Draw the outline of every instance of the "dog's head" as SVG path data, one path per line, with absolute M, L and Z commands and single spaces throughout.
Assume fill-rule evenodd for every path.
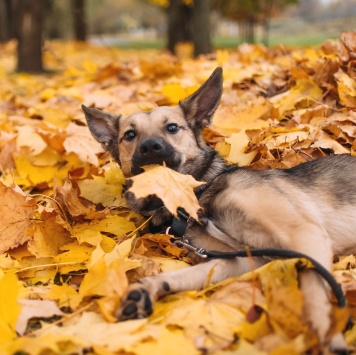
M 202 137 L 202 130 L 210 124 L 214 113 L 219 104 L 222 92 L 222 69 L 217 67 L 210 77 L 197 91 L 174 107 L 163 106 L 148 112 L 139 112 L 126 117 L 110 114 L 97 109 L 82 106 L 90 130 L 95 139 L 104 147 L 121 166 L 123 173 L 127 177 L 140 173 L 144 165 L 165 163 L 168 167 L 180 172 L 194 175 L 197 163 L 201 164 L 209 149 Z

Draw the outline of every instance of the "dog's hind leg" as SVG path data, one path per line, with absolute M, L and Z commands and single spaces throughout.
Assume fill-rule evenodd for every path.
M 135 283 L 129 286 L 127 293 L 116 313 L 116 317 L 120 320 L 139 318 L 144 318 L 151 314 L 153 310 L 153 304 L 158 298 L 167 294 L 191 290 L 199 290 L 204 288 L 209 282 L 216 283 L 227 278 L 240 275 L 250 270 L 250 264 L 249 259 L 235 258 L 226 260 L 217 259 L 206 262 L 187 268 L 176 271 L 163 273 L 155 276 L 146 277 Z

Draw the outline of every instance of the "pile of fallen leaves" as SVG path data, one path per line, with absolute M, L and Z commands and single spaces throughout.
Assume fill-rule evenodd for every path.
M 317 48 L 267 48 L 244 44 L 234 51 L 220 51 L 207 58 L 179 60 L 164 53 L 124 51 L 75 43 L 46 43 L 44 58 L 49 73 L 42 75 L 15 73 L 15 44 L 9 43 L 0 47 L 0 341 L 0 354 L 55 354 L 197 354 L 204 352 L 219 354 L 299 354 L 318 344 L 303 316 L 303 298 L 297 283 L 296 260 L 276 261 L 243 276 L 212 285 L 203 290 L 168 296 L 157 303 L 153 315 L 148 318 L 117 323 L 113 313 L 129 283 L 145 276 L 190 266 L 180 248 L 170 244 L 168 236 L 147 234 L 147 220 L 129 210 L 122 195 L 125 180 L 120 169 L 91 137 L 80 108 L 81 104 L 125 115 L 141 110 L 150 110 L 160 105 L 172 105 L 196 90 L 218 65 L 224 68 L 224 93 L 212 127 L 205 132 L 206 140 L 231 162 L 257 169 L 288 168 L 324 155 L 348 153 L 356 156 L 356 33 L 344 33 L 339 40 L 330 40 Z M 352 314 L 356 303 L 355 256 L 344 256 L 335 265 L 335 275 L 345 290 Z M 345 315 L 336 309 L 333 315 L 335 332 L 345 325 Z M 356 343 L 356 328 L 346 332 L 348 345 Z

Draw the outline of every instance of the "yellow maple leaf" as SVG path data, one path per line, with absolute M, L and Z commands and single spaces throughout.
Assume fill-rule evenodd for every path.
M 162 200 L 165 206 L 173 215 L 177 216 L 177 208 L 181 207 L 185 209 L 188 214 L 198 221 L 197 211 L 201 208 L 193 190 L 205 182 L 199 182 L 189 175 L 184 175 L 177 172 L 164 166 L 156 165 L 143 166 L 145 172 L 132 178 L 133 186 L 128 190 L 135 194 L 136 198 L 146 197 L 154 194 Z
M 57 255 L 61 246 L 67 244 L 71 241 L 70 237 L 69 232 L 56 222 L 56 218 L 57 217 L 53 216 L 46 219 L 40 223 L 36 223 L 34 227 L 33 239 L 28 242 L 28 250 L 34 255 L 38 258 L 41 257 L 48 257 Z
M 14 176 L 9 172 L 1 178 L 6 182 L 14 180 L 16 184 L 27 187 L 33 187 L 42 183 L 46 183 L 50 186 L 53 186 L 53 180 L 57 179 L 60 181 L 64 180 L 68 175 L 68 171 L 72 169 L 74 164 L 80 164 L 80 161 L 75 154 L 66 155 L 64 160 L 56 154 L 46 154 L 47 148 L 44 152 L 36 156 L 32 156 L 28 157 L 20 154 L 14 154 L 13 157 L 15 164 L 17 174 Z M 61 159 L 56 161 L 56 157 Z
M 71 335 L 54 335 L 49 333 L 38 337 L 21 337 L 12 342 L 13 343 L 6 344 L 2 347 L 0 347 L 1 354 L 13 354 L 23 352 L 30 355 L 49 354 L 55 354 L 82 353 L 85 346 L 85 342 L 81 339 L 75 336 Z
M 17 320 L 21 310 L 21 306 L 17 301 L 21 286 L 20 285 L 17 277 L 12 270 L 1 277 L 0 282 L 0 345 L 8 341 L 10 341 L 16 338 L 16 333 L 15 329 Z
M 278 119 L 282 119 L 287 113 L 295 109 L 297 104 L 301 105 L 303 103 L 304 108 L 309 106 L 322 96 L 323 93 L 320 87 L 310 78 L 306 79 L 300 79 L 296 80 L 296 85 L 294 86 L 288 91 L 278 95 L 276 95 L 269 100 L 274 105 L 275 109 L 273 116 Z
M 88 269 L 88 272 L 85 276 L 81 284 L 79 291 L 79 295 L 82 299 L 89 296 L 113 296 L 117 297 L 117 302 L 121 298 L 128 285 L 128 281 L 123 266 L 124 261 L 121 259 L 115 261 L 108 266 L 103 257 Z
M 59 307 L 69 307 L 73 309 L 74 309 L 79 305 L 81 298 L 78 294 L 74 289 L 74 288 L 65 283 L 61 285 L 51 284 L 50 289 L 47 294 L 46 293 L 43 297 L 50 300 L 56 300 L 58 303 Z
M 0 254 L 0 269 L 7 269 L 14 268 L 18 268 L 20 267 L 20 263 L 15 259 L 14 259 L 9 255 L 6 253 L 2 254 Z
M 138 343 L 131 351 L 137 355 L 158 354 L 183 355 L 189 354 L 192 355 L 197 355 L 201 353 L 201 351 L 197 349 L 195 345 L 186 335 L 182 329 L 176 328 L 171 329 L 167 327 L 162 327 L 157 339 L 149 339 L 146 341 Z
M 236 331 L 238 335 L 242 338 L 247 340 L 251 342 L 255 341 L 260 338 L 272 332 L 272 329 L 268 323 L 268 320 L 267 315 L 264 311 L 256 321 L 252 323 L 247 321 L 245 322 L 241 325 L 236 328 Z
M 339 257 L 339 261 L 333 264 L 333 270 L 346 270 L 352 267 L 355 267 L 356 263 L 356 259 L 354 255 L 351 255 L 347 256 L 343 256 Z
M 181 100 L 182 100 L 190 95 L 194 92 L 200 87 L 196 85 L 192 86 L 186 87 L 184 87 L 179 83 L 170 83 L 172 84 L 167 84 L 163 85 L 162 92 L 163 95 L 165 95 L 171 104 L 176 104 Z
M 121 170 L 118 166 L 111 162 L 109 169 L 105 171 L 105 177 L 93 175 L 93 179 L 87 179 L 77 182 L 80 189 L 80 195 L 86 199 L 96 204 L 101 204 L 106 207 L 119 207 L 125 205 L 126 201 L 122 195 L 123 187 L 125 180 L 124 176 Z
M 219 109 L 214 116 L 212 127 L 213 128 L 224 134 L 229 134 L 237 132 L 244 129 L 258 129 L 264 127 L 268 127 L 269 124 L 266 119 L 270 117 L 269 116 L 271 111 L 271 105 L 268 101 L 264 100 L 258 100 L 260 102 L 254 103 L 243 109 L 238 109 L 236 105 L 232 106 L 226 106 Z
M 94 220 L 88 223 L 77 224 L 77 225 L 73 227 L 73 236 L 78 239 L 79 243 L 85 242 L 88 244 L 96 246 L 98 242 L 101 242 L 102 238 L 101 232 L 113 234 L 120 237 L 136 229 L 136 227 L 134 223 L 123 217 L 114 215 L 101 220 Z
M 64 326 L 53 326 L 43 331 L 47 336 L 52 336 L 55 344 L 56 337 L 68 337 L 73 342 L 79 340 L 86 345 L 87 348 L 92 346 L 103 347 L 112 354 L 124 350 L 133 354 L 132 348 L 138 343 L 152 337 L 156 337 L 159 331 L 158 327 L 153 326 L 149 327 L 145 326 L 147 323 L 147 319 L 139 319 L 122 322 L 113 323 L 109 323 L 99 314 L 92 312 L 85 312 Z M 43 336 L 38 338 L 39 343 Z
M 14 155 L 14 159 L 16 168 L 18 175 L 14 179 L 16 184 L 28 187 L 32 187 L 45 182 L 53 184 L 53 181 L 58 169 L 56 166 L 35 166 L 30 162 L 28 157 L 21 155 Z
M 39 106 L 32 107 L 29 109 L 29 113 L 33 116 L 38 116 L 43 117 L 44 121 L 59 128 L 66 128 L 68 125 L 70 121 L 71 116 L 66 112 L 64 111 L 59 107 L 51 107 L 39 105 Z M 61 93 L 57 93 L 58 96 Z
M 91 254 L 95 248 L 88 245 L 83 244 L 78 246 L 78 242 L 72 242 L 74 243 L 67 244 L 61 247 L 60 249 L 65 251 L 52 258 L 54 263 L 59 263 L 59 269 L 62 274 L 68 273 L 74 271 L 82 270 L 86 268 L 86 264 L 90 258 Z M 67 265 L 61 266 L 60 263 L 76 263 L 67 267 Z
M 240 166 L 245 166 L 250 165 L 257 153 L 257 151 L 253 151 L 245 154 L 245 150 L 247 146 L 249 141 L 247 136 L 245 132 L 241 130 L 241 132 L 233 134 L 233 135 L 226 139 L 226 142 L 230 144 L 231 148 L 229 153 L 227 157 L 226 157 L 229 162 L 237 164 Z
M 55 88 L 45 88 L 40 94 L 40 99 L 46 101 L 56 96 L 56 92 Z

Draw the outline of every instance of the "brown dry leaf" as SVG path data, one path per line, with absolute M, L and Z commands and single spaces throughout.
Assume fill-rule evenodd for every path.
M 356 108 L 356 80 L 355 80 L 349 76 L 344 72 L 340 70 L 334 75 L 338 83 L 338 91 L 340 99 L 341 104 L 347 107 L 354 108 Z
M 356 52 L 356 32 L 344 32 L 340 34 L 340 39 L 346 47 L 350 53 L 350 54 L 354 56 Z
M 72 182 L 68 179 L 63 186 L 59 186 L 55 188 L 55 199 L 65 208 L 69 215 L 73 218 L 82 217 L 86 219 L 100 219 L 104 218 L 108 214 L 108 210 L 96 211 L 96 206 L 90 202 L 86 202 L 79 199 L 79 195 L 77 189 L 74 188 Z
M 189 175 L 184 175 L 177 172 L 164 166 L 156 165 L 151 165 L 149 166 L 143 166 L 144 172 L 143 173 L 131 178 L 133 184 L 129 191 L 133 193 L 136 198 L 146 197 L 149 195 L 155 195 L 161 199 L 166 207 L 173 215 L 177 216 L 177 208 L 181 207 L 185 209 L 187 213 L 195 219 L 198 220 L 197 211 L 201 209 L 193 189 L 205 183 L 203 182 L 199 182 Z
M 0 253 L 3 253 L 8 250 L 23 244 L 32 238 L 29 233 L 29 229 L 32 225 L 31 216 L 35 212 L 37 205 L 35 200 L 27 197 L 11 188 L 4 185 L 0 181 L 0 212 L 1 216 L 0 225 Z
M 347 62 L 350 58 L 349 53 L 345 45 L 339 40 L 328 39 L 323 43 L 322 48 L 325 54 L 333 55 L 337 55 L 343 62 Z
M 170 256 L 178 258 L 182 257 L 186 253 L 181 248 L 174 245 L 170 242 L 171 236 L 167 234 L 145 234 L 140 237 L 135 245 L 135 250 L 134 248 L 135 253 L 136 253 L 150 257 L 161 256 Z M 136 249 L 143 248 L 142 252 L 140 252 Z
M 13 155 L 17 149 L 16 144 L 15 135 L 0 131 L 0 170 L 3 172 L 10 170 L 14 168 L 14 164 Z
M 319 147 L 325 149 L 331 149 L 337 154 L 347 154 L 351 152 L 348 149 L 344 147 L 336 141 L 329 135 L 325 132 L 324 131 L 320 131 L 315 142 L 310 146 L 315 147 Z

